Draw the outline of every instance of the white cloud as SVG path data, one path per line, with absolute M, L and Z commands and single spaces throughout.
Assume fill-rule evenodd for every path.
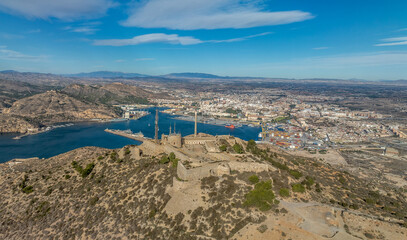
M 91 27 L 85 26 L 81 27 L 79 27 L 73 28 L 69 31 L 79 33 L 89 34 L 93 34 L 97 31 L 99 30 L 99 29 Z
M 237 0 L 147 0 L 135 3 L 127 20 L 123 21 L 122 25 L 126 26 L 148 28 L 161 28 L 187 30 L 202 29 L 217 29 L 232 28 L 236 29 L 285 24 L 304 21 L 313 18 L 311 13 L 297 10 L 289 11 L 281 11 L 271 12 L 264 9 L 259 0 L 247 0 L 245 1 Z
M 325 50 L 330 48 L 328 47 L 315 47 L 317 48 L 313 48 L 313 50 Z
M 386 43 L 375 44 L 374 46 L 392 46 L 407 45 L 407 37 L 396 37 L 394 38 L 389 38 L 380 40 Z
M 94 40 L 94 45 L 103 46 L 123 46 L 136 45 L 150 43 L 165 43 L 177 45 L 192 45 L 204 43 L 216 43 L 235 42 L 242 41 L 257 37 L 271 34 L 271 32 L 267 32 L 259 34 L 253 35 L 237 38 L 221 40 L 209 40 L 205 41 L 189 36 L 180 36 L 177 34 L 170 34 L 158 33 L 148 34 L 136 36 L 130 39 L 114 39 L 98 40 Z
M 115 61 L 115 62 L 120 63 L 124 62 L 126 61 L 122 59 L 118 59 L 116 60 Z
M 80 33 L 89 34 L 87 35 L 93 34 L 100 30 L 101 29 L 99 29 L 95 27 L 103 23 L 100 22 L 86 22 L 88 23 L 83 23 L 76 26 L 68 26 L 62 29 L 72 32 Z
M 182 37 L 175 34 L 152 33 L 154 34 L 147 34 L 134 37 L 130 39 L 118 39 L 96 40 L 94 41 L 94 45 L 105 46 L 119 46 L 136 45 L 148 43 L 167 43 L 171 44 L 190 45 L 202 43 L 202 41 L 193 37 Z
M 37 61 L 42 60 L 46 58 L 46 56 L 33 56 L 24 54 L 13 50 L 7 49 L 7 47 L 5 46 L 1 46 L 0 49 L 0 59 L 7 60 L 16 60 L 33 61 Z
M 24 16 L 28 18 L 39 18 L 43 19 L 56 18 L 66 20 L 71 20 L 79 18 L 90 18 L 102 15 L 110 8 L 117 5 L 111 0 L 41 0 L 0 0 L 0 10 L 7 13 Z

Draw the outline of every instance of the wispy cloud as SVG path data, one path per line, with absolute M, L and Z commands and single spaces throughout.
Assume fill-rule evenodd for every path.
M 5 33 L 1 33 L 0 31 L 0 38 L 12 40 L 15 39 L 21 39 L 25 37 L 25 36 L 17 34 Z
M 70 0 L 68 1 L 58 0 L 0 0 L 0 11 L 2 11 L 10 14 L 19 15 L 29 18 L 39 18 L 43 19 L 56 18 L 64 20 L 71 20 L 81 18 L 90 18 L 100 16 L 106 13 L 107 10 L 117 5 L 113 0 Z
M 222 43 L 227 42 L 225 43 L 231 42 L 235 42 L 244 41 L 252 38 L 268 35 L 273 33 L 271 32 L 264 32 L 266 33 L 262 33 L 248 36 L 237 38 L 222 40 L 209 40 L 205 42 L 220 43 Z
M 136 45 L 150 43 L 166 43 L 171 44 L 190 45 L 202 43 L 202 41 L 193 37 L 182 37 L 176 34 L 171 34 L 155 33 L 153 34 L 147 34 L 134 37 L 130 39 L 118 39 L 96 40 L 94 41 L 94 45 L 103 46 L 121 46 Z
M 120 63 L 124 62 L 126 61 L 122 59 L 118 59 L 116 60 L 115 61 L 115 62 Z
M 41 29 L 33 29 L 26 32 L 30 34 L 36 33 L 40 33 L 41 31 Z
M 313 48 L 313 50 L 325 50 L 330 48 L 328 47 L 317 47 Z
M 75 26 L 68 26 L 64 28 L 63 29 L 71 32 L 88 34 L 89 35 L 93 34 L 100 30 L 100 29 L 95 26 L 97 26 L 101 24 L 101 22 L 89 22 L 87 23 L 83 23 L 79 25 Z
M 201 40 L 191 36 L 180 36 L 177 34 L 170 34 L 158 33 L 148 34 L 136 36 L 130 39 L 112 39 L 98 40 L 94 40 L 93 44 L 100 46 L 124 46 L 144 44 L 151 43 L 166 43 L 176 45 L 194 45 L 204 43 L 222 43 L 243 41 L 248 39 L 268 35 L 272 32 L 266 32 L 264 33 L 237 38 L 221 40 Z
M 156 59 L 154 58 L 137 58 L 139 59 L 135 59 L 135 61 L 152 61 Z
M 374 46 L 392 46 L 407 45 L 407 37 L 396 37 L 394 38 L 389 38 L 380 40 L 386 43 L 375 44 Z
M 286 24 L 308 20 L 314 18 L 311 13 L 298 10 L 288 11 L 281 11 L 271 12 L 266 10 L 261 1 L 257 0 L 248 0 L 244 1 L 236 0 L 208 0 L 204 1 L 200 0 L 148 0 L 135 3 L 127 20 L 123 21 L 122 25 L 126 26 L 148 28 L 161 28 L 187 30 L 202 29 L 217 29 L 232 28 L 237 29 Z
M 83 27 L 79 27 L 73 28 L 69 31 L 79 33 L 89 34 L 93 34 L 100 29 L 84 26 Z
M 359 53 L 351 54 L 335 55 L 329 56 L 294 59 L 287 61 L 272 63 L 266 63 L 258 66 L 261 68 L 265 68 L 270 69 L 274 68 L 283 69 L 295 69 L 297 70 L 312 69 L 316 70 L 321 69 L 344 69 L 355 68 L 370 67 L 393 66 L 400 66 L 407 65 L 407 51 L 398 52 L 384 51 L 382 52 Z
M 8 49 L 7 48 L 6 46 L 1 46 L 0 49 L 0 59 L 7 60 L 15 60 L 32 61 L 36 61 L 43 60 L 47 57 L 45 56 L 36 56 L 28 55 L 21 53 L 20 52 Z

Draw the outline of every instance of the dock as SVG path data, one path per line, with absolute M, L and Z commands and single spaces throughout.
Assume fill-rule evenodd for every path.
M 145 136 L 141 133 L 133 133 L 129 130 L 119 130 L 105 129 L 104 131 L 109 133 L 117 135 L 131 139 L 133 139 L 142 142 L 149 140 L 151 140 L 151 139 L 144 137 Z

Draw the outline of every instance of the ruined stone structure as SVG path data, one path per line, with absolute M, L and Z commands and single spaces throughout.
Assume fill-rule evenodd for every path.
M 168 135 L 162 134 L 161 141 L 162 144 L 169 144 L 175 147 L 180 148 L 182 147 L 182 138 L 181 134 L 172 133 Z
M 227 162 L 215 163 L 211 163 L 198 167 L 188 169 L 180 162 L 178 163 L 177 168 L 177 174 L 180 179 L 185 180 L 192 181 L 201 179 L 206 177 L 213 176 L 218 176 L 229 175 L 231 171 L 248 172 L 257 172 L 257 173 L 261 172 L 276 171 L 276 169 L 266 164 L 250 162 L 241 162 L 229 161 Z

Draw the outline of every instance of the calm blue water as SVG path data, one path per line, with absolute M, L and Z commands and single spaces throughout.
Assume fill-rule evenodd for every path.
M 134 120 L 118 122 L 100 123 L 79 123 L 69 127 L 59 128 L 40 134 L 28 136 L 18 140 L 13 140 L 14 135 L 0 135 L 0 162 L 4 162 L 16 158 L 27 158 L 31 157 L 48 158 L 80 147 L 89 146 L 97 146 L 111 149 L 118 148 L 131 144 L 139 144 L 140 142 L 104 132 L 105 128 L 123 130 L 130 129 L 134 132 L 142 131 L 145 136 L 152 138 L 154 137 L 154 129 L 155 109 L 150 109 L 151 114 L 138 120 Z M 258 134 L 262 129 L 244 126 L 232 130 L 224 127 L 198 123 L 198 132 L 208 133 L 214 135 L 232 135 L 245 140 L 258 139 Z M 168 134 L 170 123 L 173 126 L 176 122 L 176 131 L 181 133 L 183 136 L 193 134 L 194 130 L 194 122 L 173 119 L 171 115 L 159 113 L 159 136 L 163 133 Z

